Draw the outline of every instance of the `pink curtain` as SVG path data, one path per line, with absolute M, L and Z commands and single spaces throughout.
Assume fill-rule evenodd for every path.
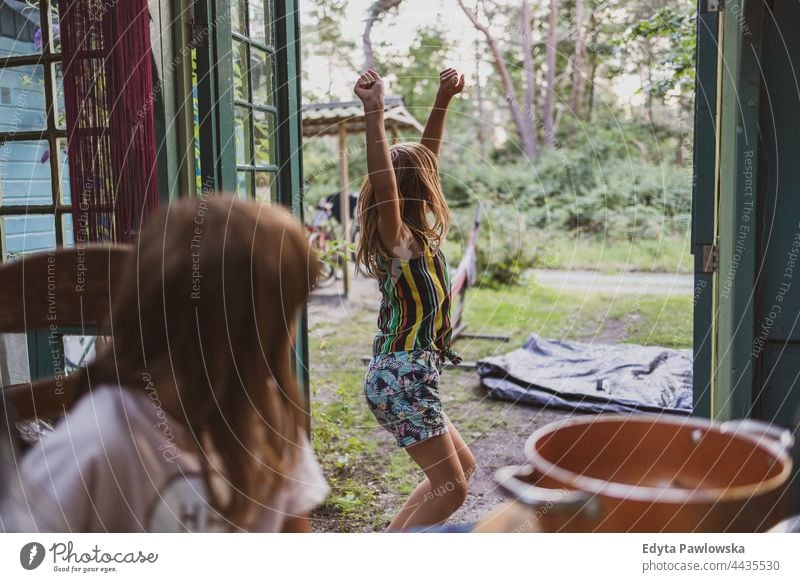
M 73 207 L 73 223 L 76 242 L 103 241 L 129 242 L 158 203 L 156 158 L 153 108 L 154 100 L 149 15 L 146 0 L 59 0 L 60 26 L 70 185 Z

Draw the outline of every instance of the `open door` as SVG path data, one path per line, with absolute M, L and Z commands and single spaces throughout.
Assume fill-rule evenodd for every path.
M 718 80 L 720 25 L 719 4 L 705 0 L 699 0 L 697 21 L 696 85 L 694 130 L 693 191 L 691 245 L 694 261 L 695 280 L 694 293 L 694 331 L 693 338 L 694 360 L 693 372 L 694 384 L 694 415 L 712 417 L 712 394 L 714 390 L 714 376 L 712 368 L 716 338 L 715 319 L 715 276 L 718 253 L 716 229 L 718 179 L 718 120 L 717 115 L 719 104 Z
M 697 80 L 693 209 L 693 249 L 695 256 L 695 309 L 694 332 L 695 414 L 719 420 L 752 417 L 791 426 L 800 403 L 800 282 L 800 229 L 800 163 L 800 117 L 796 116 L 800 103 L 796 65 L 800 60 L 800 41 L 794 28 L 800 17 L 800 5 L 795 2 L 729 0 L 723 5 L 715 0 L 700 0 L 698 12 Z
M 199 193 L 222 191 L 235 193 L 242 198 L 285 204 L 301 221 L 303 216 L 300 79 L 299 70 L 300 41 L 299 36 L 299 12 L 297 0 L 242 0 L 232 3 L 225 0 L 193 0 L 193 44 L 196 62 L 199 156 Z M 296 368 L 299 382 L 308 396 L 308 361 L 306 312 L 298 322 L 296 348 Z

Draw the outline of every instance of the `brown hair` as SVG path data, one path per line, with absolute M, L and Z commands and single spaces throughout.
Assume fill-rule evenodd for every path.
M 174 201 L 151 218 L 141 233 L 126 266 L 125 285 L 115 291 L 111 320 L 112 342 L 85 371 L 92 384 L 113 383 L 132 389 L 142 386 L 144 375 L 175 388 L 185 423 L 194 437 L 203 468 L 205 483 L 215 510 L 235 526 L 247 530 L 257 503 L 266 504 L 294 462 L 305 420 L 303 401 L 292 370 L 292 332 L 296 315 L 306 301 L 319 267 L 301 226 L 285 211 L 223 195 Z M 220 478 L 228 485 L 221 491 L 214 487 Z
M 435 248 L 439 247 L 450 226 L 451 215 L 440 184 L 437 158 L 426 146 L 416 143 L 401 143 L 393 146 L 390 151 L 392 163 L 399 193 L 402 220 L 418 243 Z M 361 188 L 358 203 L 360 234 L 356 260 L 365 267 L 371 276 L 378 278 L 385 275 L 385 268 L 380 264 L 392 258 L 381 241 L 378 231 L 378 207 L 370 179 L 366 175 Z M 429 223 L 428 212 L 432 214 L 433 223 Z

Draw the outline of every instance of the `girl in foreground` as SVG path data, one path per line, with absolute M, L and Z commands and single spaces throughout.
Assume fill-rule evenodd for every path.
M 370 70 L 359 78 L 353 90 L 363 103 L 365 115 L 368 174 L 364 181 L 359 198 L 360 240 L 356 258 L 379 283 L 382 295 L 377 334 L 373 344 L 373 355 L 365 379 L 365 392 L 369 407 L 378 420 L 424 471 L 426 479 L 418 485 L 388 528 L 398 530 L 443 523 L 464 503 L 467 493 L 467 482 L 475 467 L 475 460 L 456 429 L 443 412 L 438 389 L 440 371 L 445 358 L 459 361 L 451 349 L 450 286 L 445 259 L 440 249 L 450 223 L 450 212 L 441 188 L 438 172 L 438 154 L 444 130 L 446 111 L 451 99 L 463 89 L 465 79 L 452 68 L 440 73 L 440 86 L 420 143 L 403 143 L 389 148 L 384 127 L 384 83 L 376 71 Z
M 150 219 L 125 266 L 125 287 L 115 290 L 111 326 L 113 341 L 83 373 L 88 391 L 53 432 L 34 445 L 24 459 L 21 472 L 29 508 L 38 531 L 113 532 L 170 531 L 309 531 L 307 513 L 325 498 L 328 488 L 307 439 L 303 401 L 290 366 L 295 319 L 316 277 L 317 264 L 299 224 L 285 211 L 221 196 L 176 201 Z

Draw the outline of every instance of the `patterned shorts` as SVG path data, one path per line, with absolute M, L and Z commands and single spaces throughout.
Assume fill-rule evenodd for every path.
M 448 429 L 439 394 L 439 370 L 436 364 L 436 355 L 430 349 L 374 355 L 370 363 L 365 378 L 365 395 L 370 409 L 381 425 L 393 434 L 399 447 L 407 447 L 418 443 L 428 438 L 446 433 Z

